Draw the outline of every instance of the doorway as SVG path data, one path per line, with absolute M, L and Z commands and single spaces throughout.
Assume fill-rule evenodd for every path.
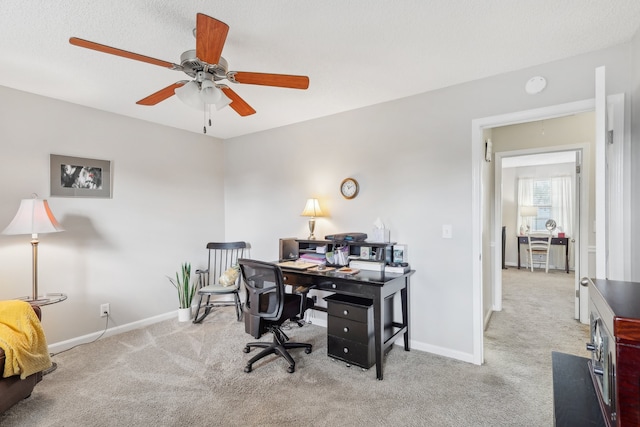
M 489 319 L 493 310 L 494 283 L 501 272 L 500 253 L 497 249 L 501 234 L 501 219 L 495 218 L 495 214 L 501 208 L 494 196 L 494 180 L 493 165 L 486 162 L 486 131 L 496 127 L 573 115 L 596 110 L 596 98 L 529 110 L 516 112 L 472 120 L 472 199 L 472 209 L 473 333 L 473 363 L 480 365 L 484 362 L 484 326 Z M 609 155 L 610 170 L 621 171 L 621 179 L 610 179 L 606 189 L 601 186 L 595 189 L 609 194 L 611 211 L 621 218 L 619 228 L 629 224 L 629 219 L 623 209 L 625 197 L 629 191 L 628 171 L 624 166 L 624 153 L 629 153 L 629 141 L 628 134 L 624 132 L 624 94 L 617 94 L 606 97 L 607 109 L 609 113 L 610 139 L 611 143 L 607 151 L 613 151 L 613 155 Z M 620 265 L 629 266 L 629 253 L 621 250 L 629 246 L 628 237 L 615 228 L 607 227 L 614 243 L 608 246 L 609 254 L 621 259 Z M 580 231 L 580 239 L 583 243 L 579 245 L 581 263 L 580 271 L 576 274 L 593 276 L 589 263 L 589 258 L 596 258 L 596 252 L 590 253 L 588 245 L 583 242 L 588 242 L 587 227 L 583 226 Z M 586 288 L 580 286 L 580 301 L 587 304 Z M 593 176 L 597 181 L 608 175 L 597 169 Z M 621 191 L 612 191 L 613 186 L 622 182 Z M 613 277 L 622 276 L 624 272 L 613 271 Z M 604 255 L 604 251 L 598 250 L 599 257 Z
M 593 185 L 589 178 L 593 173 L 592 153 L 595 136 L 593 111 L 567 116 L 493 128 L 489 130 L 495 151 L 495 186 L 493 200 L 495 225 L 503 228 L 504 244 L 495 251 L 504 259 L 502 267 L 511 268 L 528 265 L 526 245 L 520 245 L 523 225 L 526 229 L 535 220 L 537 230 L 543 230 L 547 219 L 553 219 L 557 225 L 550 255 L 550 268 L 569 272 L 573 280 L 573 313 L 566 314 L 580 320 L 580 310 L 584 311 L 582 319 L 586 323 L 586 304 L 581 304 L 579 277 L 581 257 L 582 237 L 591 235 L 580 232 L 581 225 L 587 228 L 594 213 Z M 502 276 L 497 268 L 493 278 L 492 311 L 502 311 Z M 521 217 L 519 212 L 523 205 L 533 205 L 532 201 L 523 202 L 520 198 L 523 190 L 530 197 L 536 197 L 537 217 Z M 583 244 L 592 246 L 593 242 L 585 240 Z M 567 240 L 557 238 L 559 232 Z

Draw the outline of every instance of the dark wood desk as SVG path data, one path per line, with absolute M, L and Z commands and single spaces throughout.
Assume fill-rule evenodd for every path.
M 552 237 L 551 241 L 551 245 L 560 245 L 565 247 L 565 269 L 566 273 L 569 273 L 569 237 L 565 237 L 561 238 L 557 237 Z M 522 268 L 521 267 L 520 247 L 522 244 L 529 245 L 528 236 L 516 236 L 518 241 L 517 245 L 518 255 L 518 269 Z
M 404 274 L 391 274 L 382 272 L 362 271 L 354 275 L 348 275 L 334 271 L 324 272 L 319 272 L 303 270 L 295 270 L 282 267 L 285 284 L 297 286 L 313 286 L 314 289 L 371 299 L 373 303 L 373 309 L 375 344 L 375 354 L 376 376 L 378 380 L 383 380 L 383 362 L 385 350 L 391 346 L 400 334 L 404 334 L 404 351 L 410 351 L 409 343 L 410 339 L 409 317 L 409 289 L 410 277 L 414 272 L 413 270 Z M 385 340 L 384 332 L 385 310 L 384 300 L 391 297 L 400 292 L 402 312 L 402 323 L 392 322 L 394 330 L 390 337 Z M 323 308 L 313 307 L 317 310 Z

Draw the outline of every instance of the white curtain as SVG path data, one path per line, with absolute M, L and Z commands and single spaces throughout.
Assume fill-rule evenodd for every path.
M 523 221 L 521 213 L 521 208 L 524 206 L 533 206 L 533 178 L 518 178 L 518 193 L 517 216 L 517 221 L 516 221 L 518 233 L 521 227 L 526 228 L 527 223 Z
M 555 177 L 551 179 L 552 189 L 552 217 L 561 231 L 565 232 L 567 236 L 573 236 L 573 218 L 574 218 L 572 181 L 571 177 Z

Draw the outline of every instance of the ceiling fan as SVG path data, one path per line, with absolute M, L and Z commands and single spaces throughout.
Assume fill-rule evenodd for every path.
M 180 58 L 180 65 L 74 37 L 69 38 L 69 42 L 73 45 L 155 65 L 186 73 L 193 80 L 180 80 L 138 101 L 139 105 L 151 106 L 167 99 L 175 94 L 188 105 L 203 110 L 209 105 L 214 105 L 219 109 L 228 105 L 241 116 L 247 116 L 255 113 L 254 109 L 226 84 L 220 83 L 223 79 L 233 83 L 260 85 L 298 89 L 308 89 L 310 79 L 306 76 L 236 71 L 228 71 L 228 63 L 221 55 L 229 28 L 228 24 L 198 12 L 195 27 L 196 49 L 184 52 Z

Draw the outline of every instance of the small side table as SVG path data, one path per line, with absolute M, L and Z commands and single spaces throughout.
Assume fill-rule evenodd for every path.
M 17 300 L 25 301 L 34 306 L 38 306 L 40 307 L 57 303 L 61 302 L 67 299 L 67 295 L 63 293 L 48 293 L 34 299 L 28 296 L 17 298 Z M 43 375 L 46 375 L 56 370 L 57 368 L 57 363 L 52 362 L 52 366 L 44 371 L 43 370 Z
M 38 297 L 35 300 L 31 297 L 27 296 L 16 298 L 19 300 L 27 302 L 31 304 L 39 307 L 53 304 L 61 302 L 67 299 L 67 295 L 62 293 L 49 293 Z

